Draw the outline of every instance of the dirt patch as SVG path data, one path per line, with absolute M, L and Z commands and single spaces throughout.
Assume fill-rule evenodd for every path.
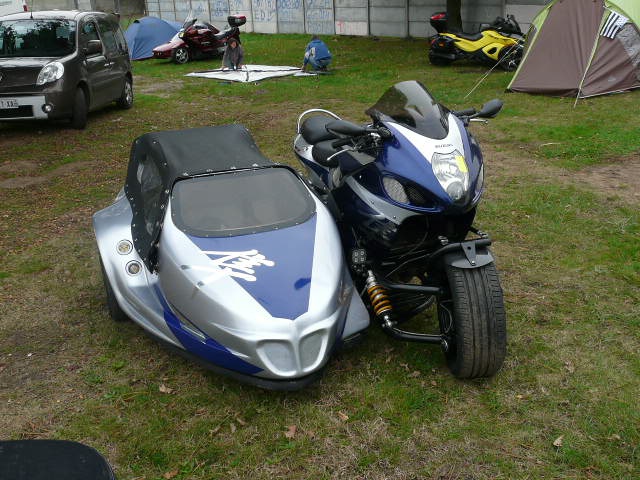
M 640 153 L 633 154 L 622 158 L 607 160 L 607 164 L 588 167 L 578 171 L 573 171 L 553 166 L 548 163 L 525 154 L 519 155 L 510 152 L 496 151 L 487 141 L 483 146 L 484 159 L 487 164 L 489 178 L 493 177 L 493 172 L 498 170 L 511 176 L 528 176 L 544 181 L 555 182 L 559 181 L 597 192 L 608 197 L 617 196 L 623 201 L 637 204 L 640 200 Z
M 164 98 L 168 98 L 174 93 L 182 88 L 184 84 L 183 80 L 179 79 L 167 81 L 151 81 L 142 79 L 134 76 L 135 93 L 155 95 Z
M 17 174 L 31 173 L 35 171 L 39 168 L 39 164 L 35 161 L 23 160 L 18 160 L 14 161 L 7 161 L 0 165 L 0 174 L 16 175 Z
M 50 179 L 71 174 L 83 170 L 96 168 L 100 162 L 96 161 L 88 161 L 86 162 L 75 162 L 62 165 L 42 176 L 18 176 L 0 181 L 0 189 L 15 189 L 24 188 L 44 183 Z M 9 173 L 33 173 L 38 167 L 37 162 L 25 161 L 8 163 L 1 166 L 5 170 L 0 170 L 0 173 L 6 172 Z
M 640 154 L 636 154 L 625 158 L 611 161 L 608 165 L 593 167 L 578 172 L 574 175 L 574 179 L 580 182 L 585 182 L 591 186 L 596 190 L 608 195 L 615 195 L 634 202 L 640 202 Z
M 24 188 L 43 183 L 47 181 L 48 177 L 38 176 L 33 177 L 16 177 L 7 179 L 0 182 L 0 189 L 15 189 Z

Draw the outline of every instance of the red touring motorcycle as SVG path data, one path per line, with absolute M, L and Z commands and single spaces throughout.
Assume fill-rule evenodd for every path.
M 230 15 L 227 19 L 229 27 L 221 31 L 206 21 L 199 22 L 193 16 L 189 15 L 178 33 L 168 42 L 153 48 L 153 57 L 160 59 L 169 59 L 178 64 L 184 64 L 193 59 L 206 58 L 222 55 L 226 47 L 227 40 L 231 37 L 239 39 L 240 35 L 239 27 L 246 23 L 246 17 L 242 15 Z

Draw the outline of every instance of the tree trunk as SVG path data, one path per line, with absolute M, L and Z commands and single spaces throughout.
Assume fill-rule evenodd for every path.
M 447 30 L 453 32 L 462 32 L 461 6 L 461 0 L 447 0 L 446 4 L 447 12 L 447 20 L 448 26 Z

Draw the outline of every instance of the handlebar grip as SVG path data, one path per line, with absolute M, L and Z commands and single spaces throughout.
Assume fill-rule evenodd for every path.
M 339 139 L 332 142 L 331 145 L 333 148 L 337 148 L 348 144 L 351 143 L 352 139 L 353 138 L 342 138 L 344 139 Z

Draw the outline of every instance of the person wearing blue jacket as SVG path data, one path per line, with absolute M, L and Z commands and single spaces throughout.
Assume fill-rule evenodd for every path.
M 327 46 L 318 36 L 314 35 L 309 43 L 307 44 L 304 56 L 302 71 L 306 71 L 308 65 L 311 64 L 311 67 L 315 70 L 326 71 L 328 66 L 331 62 L 332 56 Z

